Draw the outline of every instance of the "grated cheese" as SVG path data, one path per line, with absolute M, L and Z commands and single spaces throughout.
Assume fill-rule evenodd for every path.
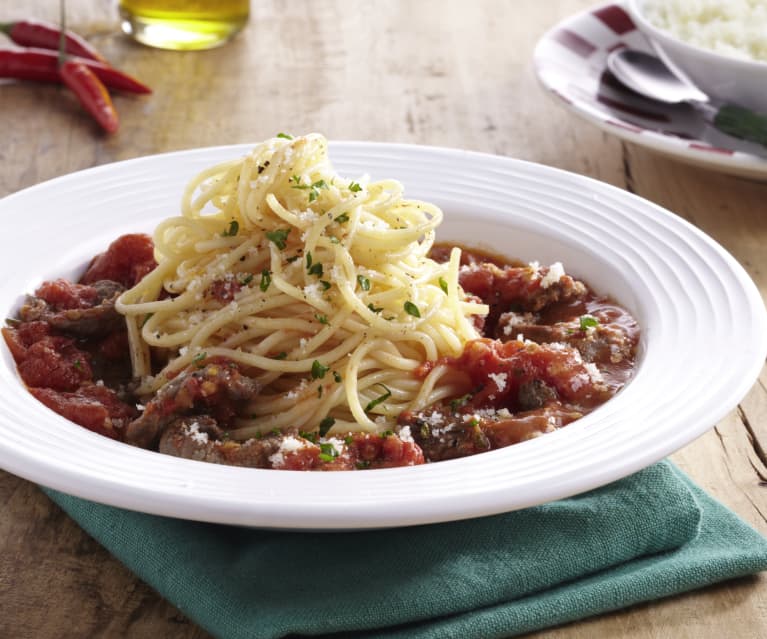
M 541 280 L 541 288 L 546 289 L 560 280 L 565 274 L 565 272 L 561 262 L 555 262 L 550 266 L 548 271 L 545 276 Z
M 412 436 L 411 430 L 409 426 L 405 426 L 401 428 L 398 434 L 400 439 L 404 442 L 414 443 L 414 440 Z
M 508 373 L 491 373 L 487 375 L 496 385 L 499 391 L 499 392 L 503 392 L 506 388 L 508 377 Z
M 268 458 L 271 464 L 276 467 L 284 465 L 285 459 L 285 455 L 299 451 L 307 446 L 306 442 L 303 440 L 291 435 L 286 437 L 281 441 L 279 449 Z
M 209 437 L 207 432 L 200 431 L 198 422 L 194 421 L 186 426 L 185 432 L 195 443 L 200 444 L 207 444 L 209 441 Z

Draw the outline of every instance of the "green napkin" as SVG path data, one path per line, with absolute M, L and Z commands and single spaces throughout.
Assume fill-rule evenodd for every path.
M 228 639 L 333 634 L 352 637 L 469 638 L 508 637 L 767 569 L 767 541 L 693 484 L 671 464 L 663 462 L 593 492 L 525 510 L 473 520 L 400 529 L 349 533 L 295 533 L 249 529 L 163 518 L 101 505 L 51 491 L 47 493 L 95 538 L 147 583 L 215 636 Z

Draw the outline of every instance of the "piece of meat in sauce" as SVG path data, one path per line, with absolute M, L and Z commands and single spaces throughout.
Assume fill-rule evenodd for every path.
M 505 409 L 482 409 L 473 411 L 467 406 L 455 411 L 451 406 L 440 406 L 416 412 L 404 411 L 398 421 L 400 427 L 408 427 L 415 441 L 423 451 L 425 459 L 431 462 L 459 458 L 519 443 L 558 429 L 583 416 L 581 412 L 568 408 L 556 401 L 535 410 L 512 413 Z
M 56 331 L 80 338 L 106 335 L 120 329 L 124 323 L 124 318 L 115 310 L 115 303 L 120 294 L 126 289 L 117 282 L 109 280 L 98 280 L 91 285 L 74 284 L 62 279 L 43 283 L 36 291 L 35 295 L 29 297 L 18 313 L 22 322 L 43 321 Z
M 398 422 L 401 427 L 409 426 L 414 439 L 423 450 L 427 461 L 437 461 L 470 455 L 520 442 L 561 427 L 579 418 L 608 399 L 615 392 L 606 385 L 595 365 L 584 361 L 576 349 L 560 344 L 539 345 L 532 342 L 513 341 L 504 343 L 484 338 L 468 342 L 461 356 L 449 363 L 468 376 L 474 392 L 447 405 L 438 405 L 415 413 L 406 411 L 401 414 Z
M 259 386 L 256 381 L 240 373 L 234 362 L 222 359 L 211 359 L 196 364 L 186 369 L 162 387 L 146 405 L 142 415 L 128 425 L 126 432 L 126 441 L 137 446 L 145 448 L 154 446 L 165 428 L 177 418 L 194 413 L 201 414 L 211 414 L 223 428 L 258 394 Z
M 548 322 L 544 314 L 510 312 L 502 314 L 499 319 L 496 334 L 496 338 L 505 341 L 522 335 L 527 339 L 540 343 L 562 343 L 570 345 L 578 350 L 585 361 L 603 364 L 617 363 L 634 358 L 639 334 L 636 321 L 626 311 L 604 298 L 596 298 L 584 305 L 578 305 L 571 313 L 567 312 L 569 304 L 558 310 L 561 321 Z
M 411 440 L 403 439 L 395 434 L 380 435 L 376 434 L 350 433 L 343 437 L 318 438 L 316 434 L 298 432 L 295 428 L 285 432 L 277 432 L 239 442 L 229 439 L 213 417 L 205 415 L 178 418 L 169 425 L 160 438 L 159 449 L 161 453 L 199 461 L 255 468 L 268 468 L 280 470 L 318 470 L 325 471 L 367 469 L 412 465 L 425 463 L 421 449 Z
M 277 452 L 280 446 L 279 438 L 274 435 L 257 439 L 252 439 L 242 443 L 229 439 L 223 429 L 219 427 L 217 421 L 209 415 L 195 415 L 175 418 L 162 433 L 159 443 L 159 452 L 182 458 L 221 464 L 259 468 L 270 468 L 269 457 Z
M 536 265 L 500 267 L 492 263 L 483 262 L 461 267 L 459 274 L 459 281 L 464 291 L 477 296 L 492 307 L 503 306 L 508 307 L 513 306 L 525 311 L 536 311 L 553 302 L 583 297 L 586 293 L 585 285 L 561 271 L 561 264 L 555 264 L 549 267 L 540 267 Z
M 466 293 L 478 297 L 491 308 L 484 324 L 484 334 L 488 336 L 494 335 L 500 315 L 511 310 L 518 312 L 536 312 L 553 303 L 582 298 L 588 293 L 584 284 L 565 274 L 559 263 L 546 267 L 538 267 L 537 265 L 501 267 L 489 262 L 482 262 L 461 267 L 459 274 L 459 283 Z

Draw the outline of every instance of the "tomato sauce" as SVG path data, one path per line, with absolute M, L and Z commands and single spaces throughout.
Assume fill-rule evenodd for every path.
M 207 358 L 179 372 L 143 407 L 134 396 L 125 323 L 113 306 L 122 291 L 133 286 L 156 266 L 151 238 L 143 234 L 121 236 L 91 262 L 78 283 L 59 279 L 43 283 L 2 331 L 21 377 L 33 396 L 60 415 L 100 435 L 172 455 L 214 463 L 291 470 L 343 470 L 396 467 L 452 459 L 514 444 L 560 429 L 606 402 L 629 381 L 635 366 L 639 329 L 631 315 L 613 300 L 595 295 L 584 283 L 564 273 L 560 265 L 527 265 L 473 249 L 463 249 L 458 281 L 468 297 L 489 305 L 489 314 L 474 321 L 480 337 L 467 343 L 460 356 L 422 364 L 414 375 L 421 380 L 437 365 L 446 365 L 465 392 L 416 412 L 406 411 L 399 416 L 396 430 L 380 434 L 355 433 L 327 438 L 291 429 L 240 442 L 229 439 L 227 429 L 260 391 L 258 384 L 240 371 L 235 363 L 221 358 Z M 222 302 L 230 301 L 243 285 L 231 276 L 213 282 L 206 295 Z M 451 246 L 435 245 L 431 256 L 439 262 L 449 259 Z
M 2 329 L 2 334 L 17 365 L 20 376 L 33 396 L 57 413 L 86 428 L 102 435 L 121 440 L 127 424 L 138 417 L 138 411 L 127 388 L 130 380 L 127 334 L 124 322 L 114 309 L 114 302 L 120 291 L 136 283 L 155 266 L 151 237 L 135 234 L 122 236 L 110 245 L 107 250 L 93 259 L 80 281 L 75 283 L 62 279 L 44 282 L 21 308 L 18 318 Z

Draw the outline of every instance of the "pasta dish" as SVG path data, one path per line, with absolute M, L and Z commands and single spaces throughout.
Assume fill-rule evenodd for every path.
M 258 145 L 249 155 L 207 169 L 191 180 L 182 197 L 181 214 L 159 223 L 152 239 L 139 234 L 119 237 L 104 254 L 95 257 L 77 284 L 62 279 L 44 283 L 2 331 L 29 392 L 58 413 L 96 432 L 138 446 L 197 460 L 265 468 L 340 470 L 409 465 L 454 458 L 512 444 L 560 428 L 605 402 L 627 382 L 633 369 L 638 333 L 636 323 L 624 309 L 567 275 L 561 265 L 518 264 L 494 255 L 434 243 L 443 212 L 432 204 L 405 198 L 402 185 L 394 180 L 347 179 L 335 173 L 328 156 L 327 141 L 318 133 L 296 138 L 282 134 Z

